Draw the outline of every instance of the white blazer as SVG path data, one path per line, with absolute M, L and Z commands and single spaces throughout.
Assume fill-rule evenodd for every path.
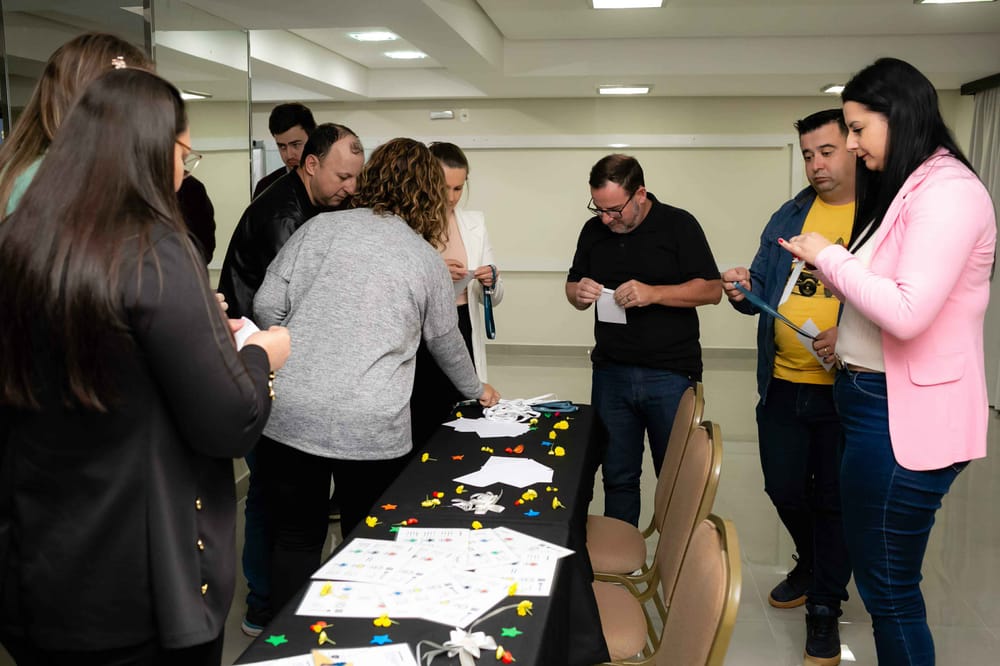
M 455 208 L 457 225 L 467 254 L 466 266 L 471 270 L 485 265 L 496 264 L 488 236 L 483 213 L 478 211 L 471 211 Z M 486 336 L 483 306 L 483 289 L 478 280 L 473 279 L 467 288 L 472 336 L 473 361 L 480 381 L 487 382 L 486 352 L 485 347 Z M 492 295 L 492 303 L 494 307 L 500 304 L 504 291 L 502 278 L 498 276 Z

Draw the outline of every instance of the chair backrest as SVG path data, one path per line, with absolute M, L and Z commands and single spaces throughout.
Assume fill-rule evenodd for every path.
M 664 605 L 670 607 L 680 568 L 692 534 L 696 526 L 711 513 L 720 477 L 722 453 L 722 439 L 719 427 L 710 421 L 703 421 L 692 433 L 679 467 L 675 487 L 667 507 L 653 565 L 657 572 Z
M 667 505 L 673 492 L 681 460 L 692 432 L 700 424 L 703 417 L 705 404 L 703 383 L 698 382 L 695 386 L 686 390 L 682 395 L 672 426 L 664 459 L 659 473 L 654 496 L 654 511 L 650 525 L 657 531 L 661 530 Z M 647 537 L 653 533 L 648 527 L 644 533 Z
M 696 526 L 684 559 L 674 594 L 674 602 L 668 612 L 654 661 L 659 666 L 675 665 L 696 666 L 722 666 L 734 628 L 741 590 L 741 567 L 738 540 L 733 522 L 711 515 Z

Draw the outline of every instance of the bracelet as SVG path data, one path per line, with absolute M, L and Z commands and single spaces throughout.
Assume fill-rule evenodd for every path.
M 274 390 L 273 384 L 275 377 L 275 371 L 270 371 L 268 377 L 268 392 L 270 400 L 274 400 L 276 396 Z

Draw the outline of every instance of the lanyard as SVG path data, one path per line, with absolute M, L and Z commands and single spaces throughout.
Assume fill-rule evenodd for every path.
M 737 289 L 755 306 L 780 321 L 807 338 L 815 340 L 816 336 L 808 333 L 785 317 L 755 294 L 743 287 L 738 281 L 734 281 L 732 285 Z
M 491 297 L 496 284 L 497 276 L 496 266 L 490 264 L 492 275 L 491 287 L 483 289 L 483 297 L 485 324 L 485 330 L 487 338 L 492 340 L 496 338 L 496 334 L 495 323 L 493 315 L 493 306 Z

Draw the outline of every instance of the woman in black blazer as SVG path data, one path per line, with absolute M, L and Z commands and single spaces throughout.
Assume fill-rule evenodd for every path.
M 223 627 L 233 593 L 235 505 L 232 458 L 245 454 L 258 438 L 270 411 L 269 373 L 282 365 L 290 350 L 287 330 L 277 328 L 252 335 L 239 353 L 212 292 L 201 259 L 187 236 L 174 193 L 184 175 L 184 160 L 191 149 L 183 103 L 174 87 L 149 72 L 125 68 L 109 72 L 92 83 L 64 122 L 16 212 L 0 225 L 0 429 L 0 640 L 19 664 L 220 664 Z

